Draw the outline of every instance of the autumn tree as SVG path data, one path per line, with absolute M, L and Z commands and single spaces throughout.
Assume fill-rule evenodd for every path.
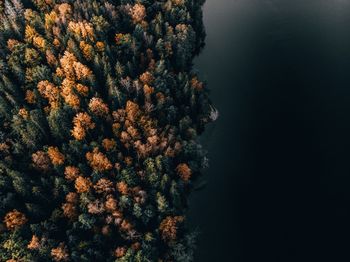
M 191 261 L 193 256 L 194 236 L 186 221 L 188 197 L 200 179 L 201 170 L 206 167 L 207 159 L 197 139 L 207 124 L 217 118 L 218 114 L 210 103 L 206 86 L 193 69 L 193 59 L 203 47 L 205 34 L 202 19 L 202 0 L 125 0 L 121 1 L 101 0 L 2 0 L 0 4 L 0 254 L 0 261 L 117 261 Z

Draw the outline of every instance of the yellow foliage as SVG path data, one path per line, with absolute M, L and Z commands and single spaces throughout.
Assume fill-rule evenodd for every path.
M 33 37 L 33 42 L 34 46 L 40 49 L 44 49 L 46 44 L 46 42 L 44 38 L 40 36 L 37 36 Z
M 51 13 L 46 13 L 45 16 L 45 28 L 46 30 L 50 30 L 55 23 L 55 19 L 56 20 L 58 16 L 56 12 L 54 11 L 49 12 Z
M 37 33 L 35 29 L 29 25 L 26 25 L 25 32 L 25 37 L 26 41 L 30 43 L 32 42 L 34 37 L 37 36 Z
M 70 23 L 69 21 L 68 29 L 75 34 L 83 38 L 88 38 L 93 41 L 94 39 L 94 30 L 92 24 L 85 21 L 81 22 L 75 22 L 71 21 Z

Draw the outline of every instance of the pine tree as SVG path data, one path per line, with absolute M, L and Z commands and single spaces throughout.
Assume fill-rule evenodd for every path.
M 198 141 L 198 137 L 204 130 L 205 125 L 217 118 L 217 112 L 211 105 L 206 87 L 192 69 L 194 56 L 203 48 L 205 36 L 202 19 L 202 0 L 120 0 L 76 0 L 0 0 L 0 253 L 0 261 L 169 261 L 192 261 L 194 246 L 194 235 L 185 221 L 189 195 L 199 180 L 202 169 L 206 164 L 205 154 Z

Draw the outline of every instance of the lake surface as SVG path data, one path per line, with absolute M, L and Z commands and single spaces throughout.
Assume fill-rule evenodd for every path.
M 191 223 L 202 231 L 199 239 L 196 262 L 255 261 L 350 261 L 350 139 L 350 0 L 296 0 L 292 1 L 276 0 L 207 0 L 204 9 L 204 17 L 207 33 L 206 47 L 194 63 L 211 90 L 211 97 L 220 112 L 220 119 L 208 128 L 202 139 L 205 147 L 209 151 L 210 166 L 205 175 L 208 184 L 205 189 L 193 194 L 190 210 Z

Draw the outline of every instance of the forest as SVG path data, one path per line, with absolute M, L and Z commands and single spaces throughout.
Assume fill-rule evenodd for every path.
M 197 139 L 207 125 L 219 116 L 210 101 L 207 87 L 193 68 L 193 58 L 198 55 L 204 46 L 205 32 L 202 19 L 202 0 L 0 0 L 0 261 L 12 262 L 47 261 L 133 261 L 137 262 L 146 261 L 193 261 L 196 233 L 187 223 L 188 197 L 201 182 L 201 172 L 208 164 L 205 151 Z

